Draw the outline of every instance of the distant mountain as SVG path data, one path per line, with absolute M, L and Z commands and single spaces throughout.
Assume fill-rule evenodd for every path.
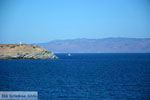
M 36 45 L 38 45 L 43 47 L 56 53 L 150 53 L 150 38 L 113 38 L 95 39 L 87 39 L 83 38 L 81 39 L 76 39 L 60 40 L 56 40 L 46 43 L 40 43 Z

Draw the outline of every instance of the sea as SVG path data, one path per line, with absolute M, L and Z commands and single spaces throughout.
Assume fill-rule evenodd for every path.
M 50 60 L 52 59 L 42 60 L 0 60 L 0 91 L 38 91 L 38 100 L 150 100 L 150 53 L 73 53 L 69 55 L 64 53 L 65 54 L 56 54 L 60 59 L 56 59 Z

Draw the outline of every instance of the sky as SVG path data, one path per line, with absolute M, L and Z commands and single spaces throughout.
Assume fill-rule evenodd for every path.
M 26 43 L 40 43 L 58 39 L 64 39 L 85 38 L 97 39 L 100 38 L 118 37 L 139 38 L 150 38 L 150 0 L 0 0 L 0 43 L 17 43 L 21 42 Z

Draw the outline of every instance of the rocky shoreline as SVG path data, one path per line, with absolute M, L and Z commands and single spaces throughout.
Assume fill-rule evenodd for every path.
M 48 51 L 45 49 L 41 47 L 35 45 L 21 44 L 0 44 L 0 59 L 58 59 L 58 58 L 53 52 L 49 51 Z

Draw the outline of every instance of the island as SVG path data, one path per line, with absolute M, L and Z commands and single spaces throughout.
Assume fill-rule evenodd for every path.
M 55 59 L 59 58 L 53 53 L 54 52 L 48 51 L 45 49 L 39 46 L 34 45 L 22 44 L 0 44 L 0 59 Z

